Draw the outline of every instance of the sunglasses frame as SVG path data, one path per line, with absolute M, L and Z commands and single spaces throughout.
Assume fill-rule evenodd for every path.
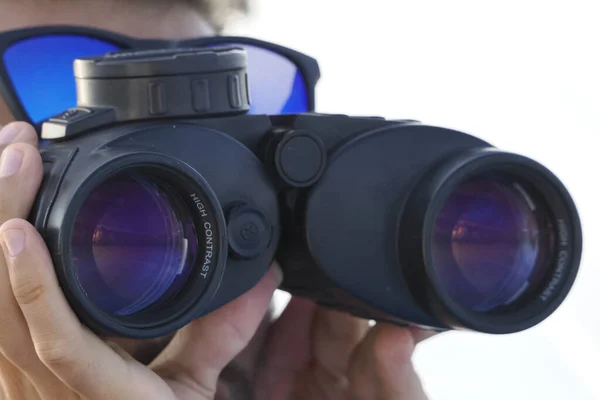
M 316 59 L 291 49 L 272 43 L 247 37 L 231 36 L 214 36 L 180 40 L 148 39 L 139 39 L 103 30 L 83 27 L 59 25 L 53 26 L 43 26 L 0 32 L 0 93 L 16 119 L 30 123 L 40 129 L 40 124 L 34 124 L 27 113 L 14 87 L 4 64 L 4 54 L 14 44 L 24 40 L 50 35 L 71 35 L 90 38 L 103 41 L 114 45 L 124 50 L 140 50 L 182 47 L 200 47 L 224 43 L 244 44 L 266 49 L 281 55 L 294 63 L 303 75 L 307 87 L 309 112 L 315 111 L 315 87 L 320 78 L 320 68 Z

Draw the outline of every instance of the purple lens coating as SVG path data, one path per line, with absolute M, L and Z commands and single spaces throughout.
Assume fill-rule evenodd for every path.
M 481 176 L 460 184 L 448 198 L 437 217 L 431 251 L 433 266 L 443 286 L 452 299 L 462 306 L 473 311 L 486 312 L 512 303 L 540 281 L 547 270 L 549 258 L 553 252 L 554 237 L 550 216 L 542 205 L 536 202 L 536 197 L 527 192 L 522 185 L 508 177 L 490 176 Z
M 75 222 L 71 246 L 74 269 L 81 288 L 97 307 L 108 313 L 125 316 L 137 313 L 161 301 L 165 301 L 179 293 L 186 283 L 195 262 L 198 244 L 191 217 L 173 195 L 146 178 L 134 175 L 120 175 L 103 183 L 93 191 L 81 208 Z

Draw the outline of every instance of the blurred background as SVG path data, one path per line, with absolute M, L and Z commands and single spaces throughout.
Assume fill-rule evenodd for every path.
M 584 226 L 584 256 L 580 275 L 570 296 L 558 312 L 539 326 L 526 332 L 501 337 L 459 332 L 445 333 L 419 345 L 415 362 L 431 400 L 461 400 L 600 399 L 600 225 L 598 147 L 600 132 L 600 29 L 597 0 L 530 0 L 491 2 L 472 0 L 367 0 L 253 0 L 254 9 L 249 19 L 239 21 L 228 33 L 252 36 L 285 45 L 314 56 L 321 64 L 323 77 L 318 88 L 317 111 L 324 112 L 417 119 L 432 124 L 458 129 L 478 136 L 501 148 L 532 157 L 549 167 L 565 182 L 578 204 Z

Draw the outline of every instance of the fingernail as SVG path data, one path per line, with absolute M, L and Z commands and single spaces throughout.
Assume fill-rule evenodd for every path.
M 21 166 L 23 158 L 23 153 L 20 151 L 12 147 L 10 147 L 5 149 L 2 153 L 0 164 L 0 177 L 5 177 L 10 176 L 18 172 Z
M 15 139 L 18 134 L 20 130 L 19 125 L 15 124 L 8 124 L 0 130 L 0 145 L 5 145 L 10 143 Z
M 22 230 L 18 229 L 11 229 L 5 231 L 2 235 L 6 246 L 10 256 L 14 257 L 21 253 L 25 246 L 25 234 Z
M 274 264 L 273 267 L 273 274 L 278 286 L 282 283 L 284 277 L 283 272 L 281 268 L 278 264 Z

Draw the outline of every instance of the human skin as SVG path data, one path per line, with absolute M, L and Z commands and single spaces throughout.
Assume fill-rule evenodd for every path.
M 231 303 L 185 327 L 173 337 L 144 341 L 97 337 L 79 323 L 59 289 L 47 249 L 38 233 L 24 219 L 28 214 L 42 179 L 42 165 L 33 128 L 23 123 L 15 123 L 4 101 L 0 98 L 0 240 L 4 256 L 0 256 L 0 399 L 20 400 L 49 399 L 172 399 L 291 400 L 302 399 L 415 400 L 427 399 L 411 361 L 415 345 L 432 334 L 420 330 L 380 324 L 371 329 L 367 321 L 318 307 L 306 300 L 293 299 L 279 319 L 273 321 L 269 312 L 270 299 L 281 280 L 281 270 L 276 266 L 249 292 Z M 45 25 L 79 25 L 104 29 L 142 38 L 156 37 L 179 39 L 215 34 L 201 14 L 183 5 L 155 8 L 132 1 L 0 0 L 0 30 Z

